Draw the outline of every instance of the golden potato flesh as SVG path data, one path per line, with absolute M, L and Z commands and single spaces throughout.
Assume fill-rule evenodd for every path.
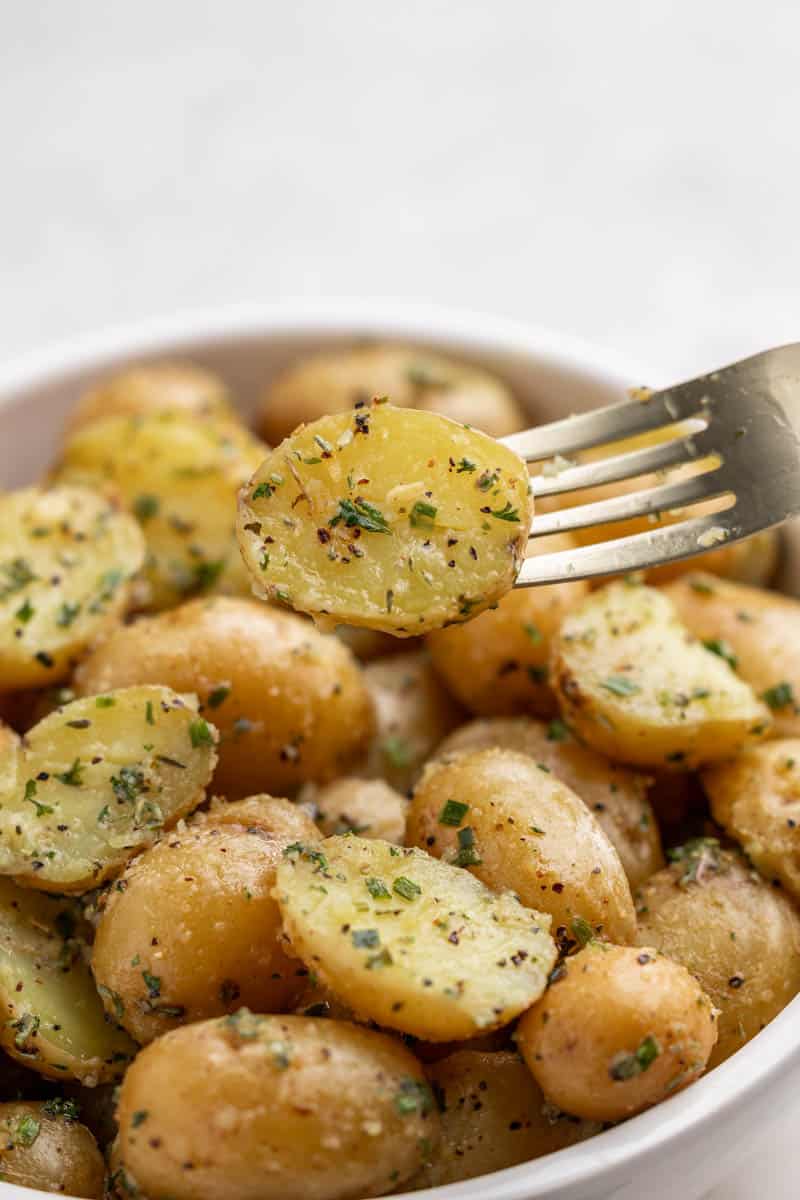
M 719 1039 L 709 1063 L 713 1067 L 736 1051 L 778 1014 L 800 990 L 800 916 L 786 896 L 766 883 L 739 855 L 721 849 L 713 839 L 698 839 L 675 851 L 676 860 L 670 867 L 654 875 L 636 894 L 640 944 L 655 947 L 684 965 L 695 976 L 720 1013 L 718 1021 Z
M 199 696 L 202 714 L 220 730 L 219 763 L 214 779 L 214 788 L 232 798 L 265 791 L 281 794 L 309 780 L 327 780 L 348 770 L 365 750 L 373 728 L 372 704 L 359 666 L 338 639 L 319 633 L 310 622 L 253 600 L 217 597 L 193 601 L 174 610 L 120 628 L 87 658 L 76 675 L 75 686 L 82 696 L 142 683 L 164 683 Z
M 632 888 L 664 865 L 658 823 L 648 798 L 649 777 L 613 762 L 578 742 L 564 722 L 558 719 L 547 723 L 524 717 L 477 720 L 462 726 L 441 743 L 436 753 L 436 760 L 448 759 L 457 754 L 495 748 L 519 752 L 548 767 L 554 776 L 577 794 L 590 810 L 617 852 Z
M 470 617 L 498 600 L 512 585 L 525 553 L 533 507 L 526 466 L 515 454 L 483 434 L 436 415 L 379 404 L 326 417 L 301 428 L 269 454 L 240 496 L 237 530 L 241 549 L 258 591 L 304 612 L 403 636 L 419 634 Z
M 385 1194 L 410 1177 L 435 1148 L 439 1134 L 438 1112 L 419 1063 L 396 1039 L 343 1022 L 291 1016 L 255 1016 L 244 1009 L 235 1015 L 174 1030 L 145 1049 L 125 1076 L 119 1099 L 118 1194 L 125 1195 L 124 1184 L 137 1187 L 151 1200 L 353 1200 Z
M 446 861 L 465 867 L 494 891 L 513 891 L 525 905 L 551 914 L 556 938 L 562 941 L 570 937 L 576 921 L 588 922 L 593 931 L 622 942 L 634 942 L 636 925 L 631 892 L 618 855 L 584 802 L 551 772 L 547 765 L 510 750 L 490 749 L 456 756 L 453 760 L 430 763 L 414 793 L 407 821 L 407 841 Z
M 135 521 L 97 493 L 82 487 L 56 487 L 49 489 L 30 488 L 0 496 L 0 692 L 49 685 L 63 680 L 91 641 L 107 630 L 122 615 L 129 598 L 129 581 L 144 563 L 144 541 Z
M 215 374 L 195 364 L 164 361 L 133 366 L 104 379 L 82 395 L 70 416 L 67 429 L 71 433 L 84 426 L 111 416 L 137 417 L 168 412 L 178 412 L 194 418 L 212 416 L 233 417 L 233 411 L 228 391 L 223 381 Z
M 125 689 L 75 701 L 52 713 L 29 731 L 21 748 L 14 752 L 14 772 L 8 776 L 0 796 L 0 871 L 32 887 L 61 892 L 84 892 L 114 873 L 138 850 L 147 845 L 201 803 L 216 760 L 216 732 L 187 701 L 168 688 L 153 686 Z
M 74 1119 L 65 1117 L 57 1102 L 32 1103 L 28 1102 L 0 1103 L 0 1177 L 4 1183 L 95 1200 L 101 1200 L 104 1186 L 105 1168 L 102 1156 L 92 1135 L 86 1127 Z
M 517 1045 L 546 1098 L 560 1109 L 587 1120 L 619 1121 L 655 1104 L 694 1081 L 703 1072 L 717 1037 L 714 1009 L 709 998 L 686 969 L 650 948 L 621 947 L 592 942 L 561 964 L 545 996 L 521 1019 L 517 1031 Z
M 382 780 L 368 780 L 351 777 L 344 777 L 316 790 L 312 801 L 316 814 L 315 819 L 324 837 L 351 832 L 366 837 L 375 837 L 397 844 L 403 844 L 405 837 L 406 813 L 408 805 L 406 799 Z
M 670 585 L 665 591 L 674 605 L 682 621 L 694 636 L 726 656 L 742 679 L 765 701 L 771 710 L 774 734 L 784 737 L 800 737 L 800 601 L 777 593 L 718 579 L 708 575 L 693 574 Z
M 693 640 L 667 597 L 655 589 L 623 581 L 599 590 L 566 616 L 554 648 L 554 680 L 566 722 L 591 746 L 613 758 L 636 765 L 684 770 L 730 757 L 767 729 L 770 713 L 748 685 L 736 675 L 724 657 Z
M 547 916 L 522 906 L 512 894 L 494 895 L 468 872 L 441 862 L 416 849 L 403 850 L 379 840 L 350 835 L 329 838 L 310 846 L 287 847 L 284 863 L 278 868 L 276 892 L 291 950 L 359 1017 L 431 1041 L 465 1039 L 510 1022 L 540 995 L 556 956 Z

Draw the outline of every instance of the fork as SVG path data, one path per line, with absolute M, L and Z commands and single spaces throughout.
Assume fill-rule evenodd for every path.
M 534 516 L 530 539 L 643 516 L 657 520 L 661 514 L 709 500 L 726 499 L 727 507 L 710 514 L 690 517 L 659 528 L 574 549 L 528 556 L 514 586 L 529 586 L 602 575 L 634 572 L 708 551 L 776 525 L 800 513 L 800 346 L 800 342 L 764 352 L 662 391 L 633 393 L 633 399 L 508 436 L 499 440 L 529 463 L 550 462 L 530 479 L 534 498 L 555 497 L 693 463 L 703 471 L 679 482 L 665 482 L 611 498 Z M 676 427 L 671 438 L 655 445 L 576 466 L 566 456 L 648 432 L 663 430 L 689 420 L 690 429 Z

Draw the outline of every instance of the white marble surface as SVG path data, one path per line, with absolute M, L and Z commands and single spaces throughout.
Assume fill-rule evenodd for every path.
M 798 149 L 800 10 L 795 0 L 647 0 L 544 2 L 533 0 L 231 0 L 209 5 L 190 0 L 30 0 L 2 6 L 0 26 L 0 358 L 113 322 L 219 303 L 301 296 L 392 296 L 494 310 L 571 331 L 674 378 L 800 334 L 800 161 Z M 795 1200 L 800 1181 L 787 1132 L 712 1200 Z

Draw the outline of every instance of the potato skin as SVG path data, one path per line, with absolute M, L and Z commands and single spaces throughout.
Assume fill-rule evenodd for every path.
M 460 727 L 440 744 L 436 752 L 436 760 L 447 760 L 457 754 L 492 748 L 506 749 L 525 754 L 545 766 L 583 800 L 617 851 L 631 887 L 636 886 L 664 865 L 658 822 L 648 798 L 649 776 L 617 764 L 578 742 L 562 720 L 547 723 L 526 717 L 478 719 Z
M 263 791 L 281 794 L 309 780 L 325 780 L 345 772 L 363 751 L 372 731 L 372 706 L 358 666 L 348 651 L 335 638 L 320 634 L 308 621 L 252 600 L 218 597 L 193 602 L 119 629 L 89 656 L 76 674 L 75 685 L 81 695 L 90 695 L 135 682 L 171 680 L 174 689 L 198 694 L 204 714 L 220 731 L 219 762 L 212 786 L 232 799 Z
M 191 828 L 232 825 L 250 830 L 257 829 L 274 838 L 286 843 L 313 840 L 319 836 L 317 828 L 306 810 L 301 806 L 288 800 L 263 794 L 234 801 L 227 801 L 219 797 L 214 798 L 207 809 L 194 813 L 191 820 Z
M 519 1021 L 516 1038 L 519 1049 L 546 1097 L 560 1109 L 591 1121 L 616 1121 L 634 1115 L 694 1081 L 703 1072 L 717 1037 L 713 1003 L 686 969 L 650 948 L 640 949 L 592 942 L 561 964 L 556 979 L 539 1002 Z
M 635 941 L 636 922 L 630 888 L 616 851 L 583 801 L 547 769 L 543 770 L 528 756 L 501 749 L 488 749 L 429 764 L 413 795 L 407 823 L 407 841 L 446 861 L 457 861 L 463 828 L 471 829 L 478 862 L 466 868 L 494 891 L 512 890 L 525 905 L 551 914 L 554 936 L 562 941 L 570 937 L 573 920 L 583 918 L 597 932 L 626 944 Z M 449 817 L 446 808 L 453 798 L 468 809 Z
M 210 416 L 233 417 L 233 411 L 227 387 L 218 375 L 193 363 L 163 361 L 154 363 L 141 363 L 106 378 L 84 393 L 72 411 L 67 426 L 68 435 L 84 426 L 109 416 L 135 417 L 164 412 L 182 412 L 195 418 Z
M 407 806 L 406 799 L 382 780 L 368 780 L 352 777 L 344 777 L 316 790 L 313 797 L 317 824 L 324 837 L 352 831 L 368 838 L 375 837 L 400 845 L 404 844 Z
M 94 1200 L 99 1200 L 103 1195 L 105 1168 L 102 1156 L 90 1131 L 80 1122 L 49 1113 L 45 1103 L 20 1102 L 0 1103 L 0 1177 L 5 1183 Z
M 203 1022 L 172 1031 L 144 1049 L 126 1075 L 120 1093 L 118 1158 L 124 1170 L 151 1200 L 358 1200 L 365 1195 L 382 1195 L 412 1175 L 439 1139 L 439 1119 L 420 1065 L 400 1043 L 390 1037 L 343 1022 L 291 1016 L 255 1016 L 242 1009 L 231 1017 Z
M 781 1011 L 800 990 L 800 917 L 788 898 L 770 886 L 734 852 L 720 849 L 714 840 L 700 839 L 683 847 L 680 860 L 653 876 L 636 894 L 640 945 L 654 946 L 690 970 L 720 1013 L 718 1020 L 719 1038 L 708 1065 L 717 1065 L 741 1047 Z

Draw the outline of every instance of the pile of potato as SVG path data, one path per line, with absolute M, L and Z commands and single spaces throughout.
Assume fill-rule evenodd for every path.
M 160 363 L 131 369 L 81 397 L 48 478 L 0 499 L 0 1075 L 0 1179 L 78 1196 L 178 1200 L 355 1200 L 463 1180 L 563 1149 L 672 1096 L 754 1037 L 800 989 L 800 602 L 765 590 L 778 556 L 774 534 L 705 554 L 702 566 L 661 577 L 507 591 L 525 546 L 531 504 L 519 462 L 475 427 L 499 436 L 526 423 L 514 396 L 492 375 L 414 347 L 365 346 L 299 363 L 267 388 L 257 429 L 278 446 L 272 452 L 241 424 L 223 383 L 203 368 Z M 288 438 L 300 419 L 316 423 Z

